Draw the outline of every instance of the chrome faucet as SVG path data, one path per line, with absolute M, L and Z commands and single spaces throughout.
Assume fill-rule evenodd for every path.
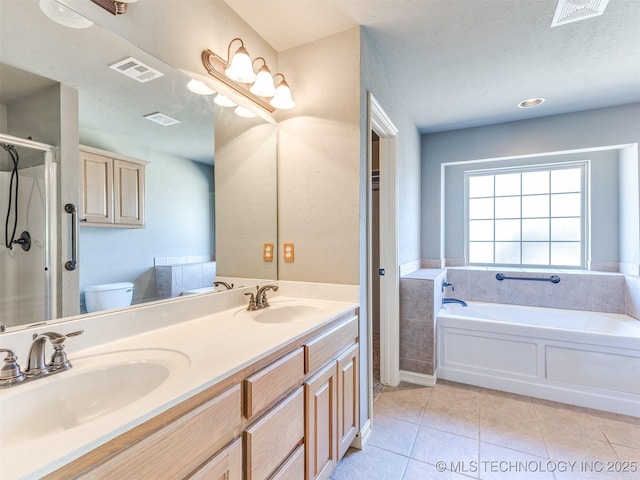
M 255 295 L 249 292 L 243 295 L 249 296 L 249 303 L 247 309 L 251 311 L 260 309 L 265 308 L 269 306 L 266 293 L 269 290 L 276 291 L 280 288 L 276 285 L 267 285 L 260 287 L 258 286 L 256 287 L 257 291 Z
M 459 304 L 463 306 L 463 307 L 467 307 L 468 306 L 466 302 L 460 299 L 454 298 L 443 298 L 442 300 L 442 304 Z
M 6 326 L 0 319 L 0 333 L 5 332 L 6 330 Z
M 21 382 L 25 382 L 67 370 L 72 367 L 64 351 L 64 341 L 69 337 L 80 335 L 84 332 L 81 330 L 64 335 L 53 332 L 47 332 L 33 335 L 33 341 L 29 353 L 29 357 L 26 370 L 22 372 L 20 366 L 17 362 L 17 357 L 13 351 L 9 349 L 0 349 L 0 352 L 7 354 L 4 360 L 4 364 L 0 371 L 0 388 L 10 387 Z M 51 343 L 55 350 L 48 365 L 45 360 L 45 349 L 47 338 Z
M 256 298 L 256 306 L 258 309 L 265 308 L 269 306 L 266 293 L 269 290 L 278 291 L 279 287 L 276 285 L 266 285 L 257 289 Z
M 214 287 L 220 286 L 224 286 L 227 290 L 230 290 L 234 288 L 234 284 L 232 283 L 230 284 L 226 282 L 220 281 L 214 281 L 213 286 L 214 284 Z
M 35 377 L 54 372 L 68 370 L 71 366 L 64 351 L 64 341 L 69 337 L 80 335 L 84 331 L 80 331 L 72 332 L 65 335 L 53 332 L 46 332 L 33 335 L 33 342 L 30 349 L 27 367 L 24 373 L 29 377 Z M 55 351 L 51 357 L 51 361 L 48 365 L 45 360 L 45 347 L 47 338 L 51 343 Z

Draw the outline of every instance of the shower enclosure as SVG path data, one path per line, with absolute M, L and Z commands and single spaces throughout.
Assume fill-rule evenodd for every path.
M 55 178 L 54 147 L 44 144 L 0 133 L 0 214 L 0 228 L 2 240 L 0 244 L 0 321 L 6 328 L 48 320 L 56 316 L 56 293 L 55 236 L 52 231 L 55 224 Z

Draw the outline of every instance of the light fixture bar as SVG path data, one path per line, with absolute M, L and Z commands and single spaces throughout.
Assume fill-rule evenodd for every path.
M 238 94 L 251 101 L 269 113 L 275 112 L 276 108 L 271 105 L 262 98 L 253 94 L 245 87 L 241 84 L 230 79 L 224 73 L 227 67 L 227 61 L 208 49 L 202 52 L 202 63 L 209 74 L 217 80 Z
M 119 1 L 115 0 L 90 0 L 95 4 L 103 8 L 113 15 L 124 14 L 127 10 L 128 3 L 133 3 L 138 0 L 123 0 Z

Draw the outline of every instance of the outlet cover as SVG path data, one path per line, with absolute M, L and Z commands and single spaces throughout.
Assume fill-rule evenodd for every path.
M 264 243 L 263 248 L 263 260 L 266 261 L 272 261 L 273 259 L 273 243 Z
M 294 250 L 294 244 L 292 243 L 284 243 L 283 250 L 284 248 L 284 261 L 287 262 L 294 262 L 295 257 Z

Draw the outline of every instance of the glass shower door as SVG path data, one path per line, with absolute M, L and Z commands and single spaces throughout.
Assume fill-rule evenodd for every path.
M 52 233 L 55 197 L 55 164 L 53 160 L 53 146 L 0 134 L 0 233 L 0 309 L 0 321 L 8 328 L 48 320 L 55 316 L 56 308 L 55 262 L 54 247 L 55 237 Z

